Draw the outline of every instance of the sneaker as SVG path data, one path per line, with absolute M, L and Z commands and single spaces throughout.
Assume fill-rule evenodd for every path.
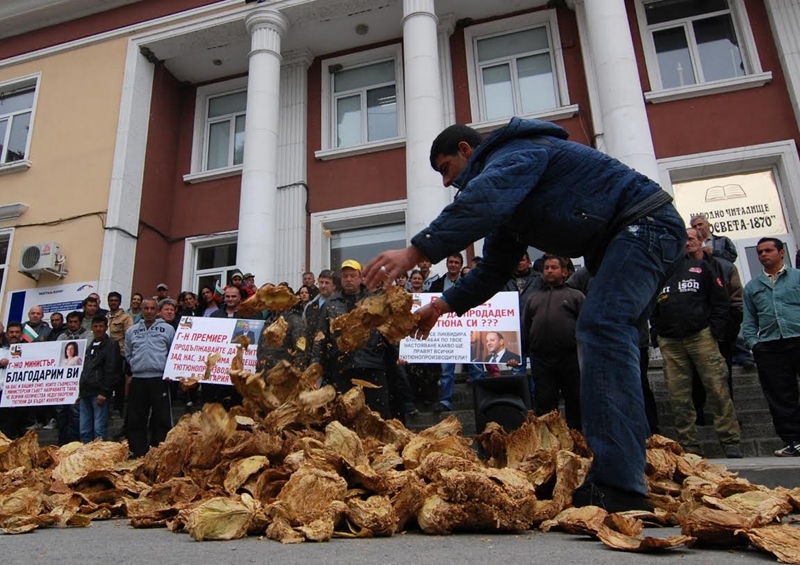
M 780 449 L 775 451 L 774 454 L 777 457 L 796 457 L 800 456 L 800 442 L 793 442 L 788 444 L 784 447 Z
M 726 458 L 743 458 L 743 454 L 739 443 L 735 443 L 733 444 L 724 445 L 723 447 Z
M 574 507 L 595 506 L 603 508 L 610 513 L 627 511 L 632 510 L 650 510 L 652 509 L 648 503 L 645 495 L 619 489 L 605 485 L 593 483 L 584 483 L 574 492 L 572 502 Z
M 57 429 L 57 423 L 55 419 L 51 418 L 46 425 L 44 425 L 42 429 L 47 430 L 53 430 Z
M 34 431 L 41 430 L 43 426 L 42 425 L 42 424 L 37 421 L 38 422 L 35 422 L 31 425 L 25 428 L 28 431 Z

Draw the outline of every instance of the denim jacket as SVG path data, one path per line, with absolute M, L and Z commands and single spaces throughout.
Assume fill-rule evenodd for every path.
M 412 238 L 412 244 L 434 263 L 484 237 L 484 259 L 462 282 L 446 292 L 444 298 L 458 315 L 490 298 L 503 287 L 529 245 L 563 256 L 574 257 L 584 256 L 589 270 L 595 272 L 611 239 L 624 227 L 671 202 L 672 198 L 653 181 L 609 156 L 582 144 L 567 141 L 568 133 L 558 125 L 542 121 L 513 118 L 507 126 L 492 133 L 476 148 L 466 166 L 454 183 L 460 190 L 456 198 L 430 225 Z
M 779 275 L 774 285 L 766 274 L 761 273 L 747 284 L 744 290 L 744 312 L 743 335 L 749 348 L 760 342 L 772 341 L 784 338 L 800 337 L 800 271 L 794 268 L 786 267 L 784 272 Z

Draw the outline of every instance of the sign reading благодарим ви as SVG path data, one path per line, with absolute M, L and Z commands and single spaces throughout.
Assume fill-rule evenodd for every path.
M 18 407 L 73 404 L 78 398 L 80 378 L 86 346 L 86 340 L 42 342 L 9 345 L 8 349 L 0 350 L 0 356 L 9 360 L 7 367 L 0 372 L 0 384 L 2 384 L 2 399 L 0 407 Z

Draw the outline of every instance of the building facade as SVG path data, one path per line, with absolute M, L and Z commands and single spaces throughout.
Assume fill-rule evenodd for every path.
M 660 182 L 674 197 L 683 216 L 706 212 L 715 231 L 733 238 L 739 249 L 739 268 L 746 280 L 760 269 L 754 253 L 755 241 L 766 234 L 783 238 L 793 258 L 798 242 L 800 78 L 800 3 L 796 0 L 530 0 L 278 0 L 249 3 L 242 0 L 115 0 L 101 3 L 71 0 L 53 6 L 43 0 L 9 0 L 0 11 L 0 256 L 3 261 L 3 294 L 40 285 L 98 279 L 101 294 L 111 291 L 152 293 L 159 281 L 187 291 L 227 278 L 233 268 L 254 272 L 258 283 L 287 281 L 296 288 L 304 271 L 334 267 L 344 258 L 368 259 L 384 249 L 402 246 L 454 197 L 427 162 L 431 140 L 447 125 L 464 122 L 484 133 L 494 130 L 516 115 L 558 122 L 578 142 L 595 146 Z M 59 243 L 68 273 L 43 273 L 38 282 L 18 272 L 22 250 L 41 242 Z

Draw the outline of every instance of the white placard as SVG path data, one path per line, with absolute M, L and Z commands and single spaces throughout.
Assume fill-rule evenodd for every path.
M 172 343 L 164 375 L 165 379 L 177 380 L 184 378 L 198 377 L 199 382 L 231 385 L 228 373 L 239 346 L 231 341 L 242 335 L 246 335 L 252 343 L 244 353 L 243 358 L 245 369 L 254 373 L 257 361 L 256 355 L 258 339 L 265 321 L 256 320 L 197 317 L 182 317 Z M 214 353 L 220 354 L 220 358 L 210 371 L 210 378 L 205 378 L 207 358 Z
M 87 340 L 69 340 L 61 341 L 14 344 L 3 350 L 2 355 L 10 361 L 2 373 L 3 391 L 0 407 L 19 407 L 72 404 L 78 399 L 80 377 L 83 366 Z
M 519 317 L 519 295 L 515 292 L 499 292 L 487 302 L 470 310 L 460 317 L 453 313 L 446 314 L 439 318 L 436 325 L 426 340 L 407 338 L 400 342 L 400 357 L 411 363 L 490 363 L 486 342 L 492 338 L 496 343 L 498 335 L 502 338 L 506 351 L 519 356 L 521 347 Z M 440 295 L 435 293 L 414 294 L 414 304 L 412 311 L 427 304 Z M 493 339 L 489 334 L 495 334 Z

